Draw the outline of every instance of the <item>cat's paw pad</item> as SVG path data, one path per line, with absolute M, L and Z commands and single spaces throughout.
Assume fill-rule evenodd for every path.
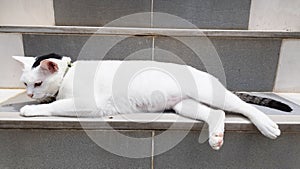
M 257 127 L 261 133 L 267 137 L 272 139 L 276 139 L 279 135 L 280 137 L 281 132 L 277 124 L 268 117 L 266 116 L 264 117 L 258 118 L 253 120 L 253 122 Z
M 223 140 L 224 134 L 222 133 L 216 133 L 212 135 L 211 135 L 209 139 L 209 143 L 211 147 L 215 150 L 219 150 L 222 146 L 223 144 Z

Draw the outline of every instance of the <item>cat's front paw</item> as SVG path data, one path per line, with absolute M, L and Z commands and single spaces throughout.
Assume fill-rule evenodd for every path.
M 39 106 L 41 105 L 27 105 L 23 107 L 20 110 L 20 115 L 26 117 L 41 116 L 47 116 L 51 114 L 48 114 L 46 110 L 44 110 Z

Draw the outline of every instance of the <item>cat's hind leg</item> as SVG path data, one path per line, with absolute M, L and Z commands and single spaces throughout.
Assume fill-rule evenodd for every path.
M 208 124 L 209 128 L 209 143 L 212 148 L 216 150 L 219 150 L 223 144 L 224 130 L 224 128 L 225 112 L 221 110 L 215 110 L 192 99 L 185 99 L 187 100 L 183 100 L 174 106 L 173 105 L 173 110 L 177 113 L 183 116 L 193 119 L 202 120 Z
M 253 123 L 259 130 L 262 134 L 272 139 L 276 139 L 280 134 L 281 133 L 279 128 L 277 124 L 273 121 L 265 114 L 253 106 L 243 101 L 235 95 L 232 93 L 228 91 L 226 91 L 225 100 L 223 109 L 228 111 L 242 114 L 250 119 Z
M 231 112 L 243 114 L 245 116 L 250 119 L 263 135 L 272 139 L 276 138 L 280 135 L 280 131 L 278 125 L 273 121 L 265 114 L 253 106 L 243 101 L 231 92 L 226 89 L 219 81 L 219 80 L 212 76 L 206 75 L 205 77 L 196 71 L 195 73 L 195 77 L 198 88 L 198 92 L 190 93 L 189 96 L 197 101 L 218 109 L 220 109 Z

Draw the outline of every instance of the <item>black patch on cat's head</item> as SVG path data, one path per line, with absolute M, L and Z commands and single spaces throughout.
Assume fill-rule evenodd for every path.
M 32 68 L 34 68 L 40 65 L 40 62 L 46 59 L 54 58 L 55 59 L 60 59 L 60 61 L 63 57 L 63 56 L 53 53 L 49 54 L 40 56 L 38 56 L 35 58 L 35 62 L 33 63 Z

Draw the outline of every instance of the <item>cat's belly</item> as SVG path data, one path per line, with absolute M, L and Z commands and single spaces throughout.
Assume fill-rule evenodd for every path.
M 152 76 L 148 76 L 147 80 L 143 79 L 138 79 L 134 80 L 127 86 L 116 86 L 113 88 L 111 88 L 111 93 L 106 95 L 108 100 L 105 104 L 116 107 L 119 112 L 123 113 L 142 112 L 156 112 L 165 110 L 170 109 L 174 106 L 179 102 L 187 97 L 178 85 L 170 79 L 166 79 L 155 83 L 151 80 L 156 80 L 151 77 Z M 99 92 L 99 99 L 103 98 L 103 93 Z
M 174 73 L 174 70 L 178 70 L 184 66 L 170 64 L 170 67 L 162 67 L 169 64 L 162 64 L 154 62 L 155 63 L 142 66 L 140 61 L 136 68 L 136 64 L 130 62 L 128 65 L 123 65 L 125 68 L 119 67 L 113 70 L 108 67 L 102 66 L 102 70 L 99 70 L 98 78 L 96 80 L 95 90 L 97 94 L 99 106 L 102 104 L 107 104 L 111 106 L 116 106 L 119 112 L 124 112 L 129 113 L 133 111 L 154 112 L 172 108 L 175 105 L 182 100 L 187 97 L 187 87 L 184 87 L 182 79 L 186 79 L 186 76 L 182 76 L 178 77 L 178 72 Z
M 152 96 L 144 95 L 137 96 L 137 95 L 125 97 L 120 96 L 116 97 L 112 97 L 108 99 L 105 105 L 105 109 L 112 109 L 120 113 L 128 113 L 149 112 L 159 112 L 170 109 L 184 98 L 180 97 L 182 96 L 172 96 L 166 97 L 162 95 L 159 93 L 155 94 L 152 94 Z

